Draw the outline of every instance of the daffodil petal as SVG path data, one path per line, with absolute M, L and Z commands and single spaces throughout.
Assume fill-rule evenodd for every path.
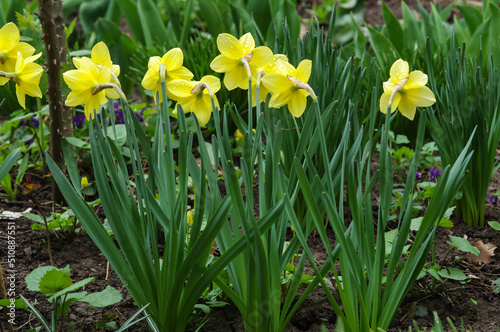
M 172 96 L 170 97 L 174 100 L 179 100 L 183 98 L 187 98 L 192 96 L 191 92 L 194 87 L 193 83 L 189 81 L 180 79 L 170 81 L 167 85 L 167 92 Z
M 19 52 L 21 52 L 23 56 L 24 57 L 28 57 L 35 53 L 35 48 L 31 45 L 27 43 L 23 42 L 19 42 L 11 51 L 15 54 L 16 54 Z
M 16 84 L 16 95 L 19 103 L 23 109 L 26 109 L 25 102 L 25 92 L 23 88 Z
M 249 63 L 250 66 L 257 68 L 263 67 L 269 63 L 271 61 L 273 53 L 272 52 L 268 47 L 264 46 L 256 47 L 253 51 L 252 57 Z
M 281 107 L 285 105 L 289 102 L 290 98 L 291 95 L 288 93 L 273 93 L 269 102 L 269 107 L 276 108 L 277 108 Z
M 292 83 L 290 81 L 285 75 L 277 73 L 272 73 L 270 74 L 266 74 L 262 79 L 262 84 L 272 93 L 280 93 L 285 91 L 291 88 L 292 87 Z
M 435 97 L 432 91 L 427 87 L 423 86 L 411 89 L 405 90 L 404 89 L 405 97 L 414 104 L 419 107 L 428 107 L 434 104 L 436 101 Z
M 387 111 L 389 99 L 392 93 L 392 91 L 387 91 L 383 93 L 380 99 L 379 106 L 380 104 L 380 110 L 383 114 L 387 114 Z
M 300 62 L 293 76 L 305 83 L 307 83 L 310 77 L 312 68 L 312 61 L 307 59 L 305 59 Z
M 108 66 L 112 63 L 110 55 L 109 50 L 105 43 L 101 41 L 94 46 L 91 51 L 91 58 L 93 62 L 102 66 Z
M 390 71 L 390 78 L 394 78 L 398 81 L 402 80 L 403 79 L 407 76 L 408 76 L 409 71 L 409 67 L 408 62 L 405 61 L 401 59 L 399 59 L 391 66 Z
M 226 73 L 224 79 L 224 83 L 226 87 L 229 91 L 234 89 L 236 88 L 240 88 L 246 90 L 248 89 L 248 77 L 245 69 L 242 65 L 234 68 L 230 71 Z
M 161 58 L 158 56 L 152 56 L 154 57 L 150 57 L 148 63 L 148 69 L 153 69 L 157 71 L 158 73 L 159 69 L 159 66 L 161 62 Z
M 153 69 L 148 69 L 148 70 L 142 80 L 141 85 L 147 90 L 152 90 L 156 87 L 160 80 L 158 71 L 156 71 Z
M 120 99 L 120 94 L 114 89 L 109 88 L 104 90 L 105 96 L 112 99 Z
M 74 107 L 80 105 L 85 104 L 86 101 L 90 99 L 92 95 L 92 91 L 90 89 L 88 90 L 74 90 L 69 93 L 65 102 L 66 106 Z
M 181 67 L 183 63 L 183 53 L 181 49 L 179 48 L 174 48 L 170 50 L 162 57 L 161 62 L 166 66 L 167 70 L 167 72 L 173 70 L 175 70 Z
M 71 90 L 80 90 L 89 89 L 91 86 L 91 82 L 90 78 L 88 74 L 79 70 L 70 70 L 64 73 L 63 74 L 63 78 L 66 83 Z
M 110 67 L 111 72 L 113 72 L 117 78 L 120 74 L 120 66 L 118 65 L 114 64 Z
M 22 83 L 22 89 L 24 90 L 25 94 L 27 94 L 30 96 L 35 97 L 42 98 L 42 93 L 38 85 L 38 83 Z M 18 86 L 17 84 L 16 87 Z
M 406 94 L 405 96 L 401 98 L 397 106 L 401 114 L 410 120 L 413 120 L 416 112 L 416 106 L 412 101 L 411 99 L 407 98 Z
M 251 33 L 247 33 L 240 37 L 240 38 L 238 42 L 242 46 L 243 54 L 245 54 L 245 55 L 251 52 L 255 47 L 255 41 Z
M 238 60 L 242 58 L 245 54 L 242 46 L 238 40 L 232 35 L 225 33 L 221 33 L 217 38 L 217 45 L 220 52 L 222 54 L 229 58 Z
M 202 127 L 206 125 L 210 119 L 212 111 L 211 102 L 207 104 L 207 100 L 203 98 L 196 98 L 195 103 L 194 101 L 193 109 L 191 110 L 196 116 L 198 120 L 200 127 Z
M 210 65 L 210 68 L 214 71 L 220 73 L 224 73 L 229 71 L 233 69 L 241 63 L 241 62 L 236 59 L 230 58 L 222 54 L 220 54 L 214 58 Z
M 190 71 L 186 68 L 183 66 L 182 66 L 177 69 L 169 72 L 167 74 L 168 77 L 172 79 L 178 79 L 191 80 L 193 77 L 194 76 L 191 71 Z
M 300 92 L 304 90 L 297 90 L 295 93 L 291 94 L 288 105 L 288 108 L 290 112 L 293 116 L 297 118 L 301 116 L 304 112 L 307 104 L 307 96 Z
M 428 79 L 427 75 L 422 72 L 417 70 L 418 71 L 413 71 L 409 74 L 409 78 L 404 88 L 409 89 L 426 85 L 428 81 Z
M 18 43 L 20 39 L 20 35 L 19 31 L 17 27 L 14 23 L 10 22 L 6 24 L 0 29 L 0 50 L 5 50 L 9 51 Z
M 203 77 L 202 77 L 200 81 L 201 82 L 207 83 L 210 87 L 212 91 L 214 94 L 220 90 L 221 86 L 220 79 L 212 75 L 207 75 Z

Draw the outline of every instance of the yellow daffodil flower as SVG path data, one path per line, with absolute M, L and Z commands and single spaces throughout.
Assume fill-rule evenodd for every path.
M 159 93 L 160 103 L 161 103 L 163 99 L 161 89 L 161 82 L 160 75 L 164 74 L 166 84 L 173 80 L 179 79 L 188 81 L 192 79 L 194 75 L 186 68 L 182 66 L 183 62 L 183 51 L 179 48 L 174 48 L 167 52 L 163 57 L 156 56 L 149 58 L 148 69 L 141 83 L 141 84 L 145 89 L 153 91 L 153 95 L 155 102 L 159 102 L 156 99 L 157 93 Z M 166 68 L 164 73 L 160 73 L 160 64 L 163 64 Z M 172 97 L 167 90 L 167 96 L 172 99 Z
M 16 94 L 19 104 L 26 110 L 25 101 L 25 94 L 34 97 L 42 98 L 42 94 L 39 85 L 43 70 L 41 66 L 35 62 L 42 54 L 42 52 L 24 59 L 22 53 L 18 52 L 13 79 L 16 83 Z
M 175 109 L 177 109 L 177 105 L 181 105 L 185 113 L 191 112 L 195 114 L 201 127 L 205 126 L 209 121 L 212 111 L 211 97 L 213 97 L 216 107 L 220 107 L 218 101 L 215 95 L 220 89 L 220 81 L 216 76 L 208 75 L 203 77 L 200 81 L 189 81 L 180 79 L 171 81 L 167 84 L 167 92 L 172 95 L 172 99 L 178 101 Z
M 187 213 L 187 223 L 188 225 L 192 225 L 193 223 L 193 214 L 191 210 L 188 210 Z
M 98 110 L 100 105 L 105 104 L 110 96 L 108 91 L 112 91 L 116 85 L 110 83 L 111 79 L 110 68 L 106 66 L 100 68 L 89 58 L 84 57 L 79 60 L 79 69 L 66 71 L 63 75 L 64 80 L 71 90 L 65 102 L 66 105 L 72 107 L 83 104 L 86 118 L 89 119 L 94 117 L 94 110 Z
M 249 33 L 242 36 L 239 40 L 227 33 L 223 33 L 218 36 L 217 41 L 218 50 L 222 53 L 214 59 L 210 65 L 211 69 L 220 73 L 225 73 L 224 84 L 228 90 L 232 90 L 236 88 L 248 89 L 248 77 L 257 77 L 258 69 L 263 67 L 271 60 L 272 52 L 268 47 L 264 46 L 255 47 L 255 42 L 253 36 Z
M 290 112 L 294 117 L 300 117 L 305 110 L 307 103 L 307 96 L 310 95 L 316 101 L 316 96 L 311 88 L 307 83 L 311 74 L 312 64 L 311 60 L 303 60 L 296 69 L 289 63 L 278 59 L 276 62 L 277 70 L 275 73 L 267 74 L 262 78 L 262 84 L 271 92 L 272 96 L 269 103 L 269 107 L 278 108 L 287 105 Z
M 86 188 L 89 187 L 89 183 L 87 177 L 85 177 L 85 176 L 81 178 L 81 186 L 82 188 Z
M 427 107 L 433 105 L 436 101 L 433 93 L 426 85 L 428 80 L 427 75 L 422 72 L 417 70 L 409 73 L 409 66 L 407 62 L 399 58 L 391 67 L 389 80 L 383 83 L 384 92 L 380 99 L 380 109 L 385 115 L 390 104 L 392 113 L 399 109 L 402 115 L 413 121 L 416 111 L 416 107 Z
M 257 102 L 256 97 L 257 85 L 259 85 L 259 98 L 260 102 L 265 102 L 267 94 L 271 92 L 261 84 L 260 85 L 261 79 L 265 74 L 276 73 L 278 70 L 277 60 L 282 60 L 280 61 L 288 62 L 286 55 L 280 54 L 275 54 L 267 64 L 262 68 L 258 70 L 257 78 L 252 78 L 252 105 L 255 106 Z
M 14 72 L 16 66 L 18 53 L 20 53 L 25 59 L 33 55 L 35 51 L 34 47 L 24 42 L 20 42 L 20 33 L 15 23 L 9 22 L 0 29 L 0 71 L 8 73 Z M 9 79 L 5 77 L 0 77 L 0 86 L 1 86 L 7 83 Z
M 120 74 L 120 66 L 113 63 L 110 56 L 109 50 L 107 46 L 104 42 L 99 42 L 92 48 L 91 53 L 91 60 L 101 68 L 104 66 L 110 69 L 111 78 L 111 82 L 121 87 L 118 77 Z M 111 89 L 107 92 L 109 97 L 114 99 L 118 99 L 119 97 L 118 93 Z M 80 63 L 81 58 L 76 57 L 72 59 L 76 68 L 79 69 Z

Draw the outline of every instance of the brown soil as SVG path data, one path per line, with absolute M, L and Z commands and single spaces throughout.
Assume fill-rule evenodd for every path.
M 471 327 L 475 331 L 495 331 L 500 325 L 500 296 L 492 291 L 491 283 L 500 277 L 500 259 L 498 254 L 493 256 L 490 264 L 477 266 L 467 261 L 466 254 L 456 250 L 447 255 L 450 247 L 447 243 L 449 234 L 462 237 L 466 236 L 472 243 L 478 240 L 500 246 L 500 232 L 489 227 L 472 229 L 458 220 L 454 220 L 455 227 L 448 229 L 439 229 L 436 238 L 437 263 L 444 267 L 455 267 L 463 271 L 470 278 L 465 282 L 448 280 L 443 284 L 438 283 L 434 293 L 429 290 L 429 279 L 423 279 L 417 282 L 395 318 L 394 326 L 390 331 L 407 330 L 415 319 L 421 328 L 433 326 L 432 311 L 437 311 L 443 320 L 450 317 L 457 326 L 462 318 L 466 327 Z M 87 234 L 79 235 L 71 244 L 61 238 L 51 237 L 54 264 L 60 268 L 70 264 L 73 281 L 95 276 L 95 280 L 83 289 L 88 292 L 97 292 L 110 285 L 119 290 L 123 296 L 123 300 L 116 305 L 104 308 L 92 308 L 81 331 L 92 331 L 98 321 L 113 320 L 120 325 L 137 310 L 123 285 L 96 246 Z M 41 302 L 37 307 L 49 320 L 51 306 L 43 295 L 27 290 L 24 278 L 34 269 L 40 266 L 50 265 L 45 233 L 31 229 L 32 221 L 22 217 L 16 220 L 16 290 L 32 302 Z M 294 316 L 287 331 L 321 331 L 321 325 L 325 325 L 330 332 L 335 330 L 335 316 L 331 307 L 328 303 L 322 289 L 318 288 L 308 298 Z M 244 331 L 241 317 L 235 306 L 231 304 L 225 307 L 212 309 L 208 323 L 203 327 L 202 331 Z M 41 201 L 43 211 L 48 215 L 53 208 L 50 198 L 51 188 L 49 179 L 38 178 L 33 173 L 32 181 L 40 181 L 43 185 L 36 194 Z M 24 331 L 39 325 L 35 318 L 25 310 L 16 309 L 16 331 Z M 2 219 L 0 223 L 0 261 L 4 270 L 4 276 L 7 276 L 7 219 Z M 0 214 L 4 211 L 24 211 L 29 207 L 37 209 L 26 197 L 21 196 L 19 201 L 0 202 Z M 325 250 L 319 238 L 313 235 L 309 239 L 309 244 L 316 260 L 321 264 L 326 260 Z M 73 323 L 79 324 L 87 314 L 88 304 L 72 303 L 71 310 Z M 500 208 L 488 204 L 486 212 L 486 220 L 500 220 Z M 500 181 L 500 174 L 497 174 L 491 184 L 491 193 L 498 188 Z M 148 331 L 146 323 L 141 321 L 132 331 Z M 0 318 L 0 325 L 6 330 L 6 323 Z M 334 236 L 330 234 L 332 244 Z

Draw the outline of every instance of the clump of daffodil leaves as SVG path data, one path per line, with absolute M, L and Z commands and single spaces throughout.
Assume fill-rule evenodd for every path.
M 19 104 L 26 110 L 25 99 L 25 95 L 41 98 L 42 94 L 39 85 L 43 70 L 41 66 L 34 62 L 40 57 L 42 53 L 33 55 L 35 51 L 34 47 L 24 42 L 20 42 L 20 33 L 15 23 L 9 22 L 0 29 L 0 86 L 4 85 L 10 80 L 16 83 L 16 94 Z
M 428 79 L 427 75 L 418 70 L 413 71 L 409 74 L 409 66 L 407 62 L 399 58 L 390 68 L 390 76 L 389 80 L 383 83 L 384 92 L 380 99 L 380 111 L 385 114 L 390 106 L 392 114 L 397 108 L 402 115 L 413 121 L 417 107 L 428 107 L 433 105 L 436 101 L 435 97 L 432 91 L 426 86 Z

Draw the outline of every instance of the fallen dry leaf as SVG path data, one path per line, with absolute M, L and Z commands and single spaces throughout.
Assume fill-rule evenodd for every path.
M 491 263 L 491 257 L 494 256 L 494 251 L 497 247 L 491 243 L 485 244 L 484 244 L 482 240 L 480 240 L 476 242 L 471 245 L 477 248 L 478 248 L 480 252 L 479 256 L 469 253 L 467 253 L 467 260 L 472 263 L 479 265 L 482 265 Z

